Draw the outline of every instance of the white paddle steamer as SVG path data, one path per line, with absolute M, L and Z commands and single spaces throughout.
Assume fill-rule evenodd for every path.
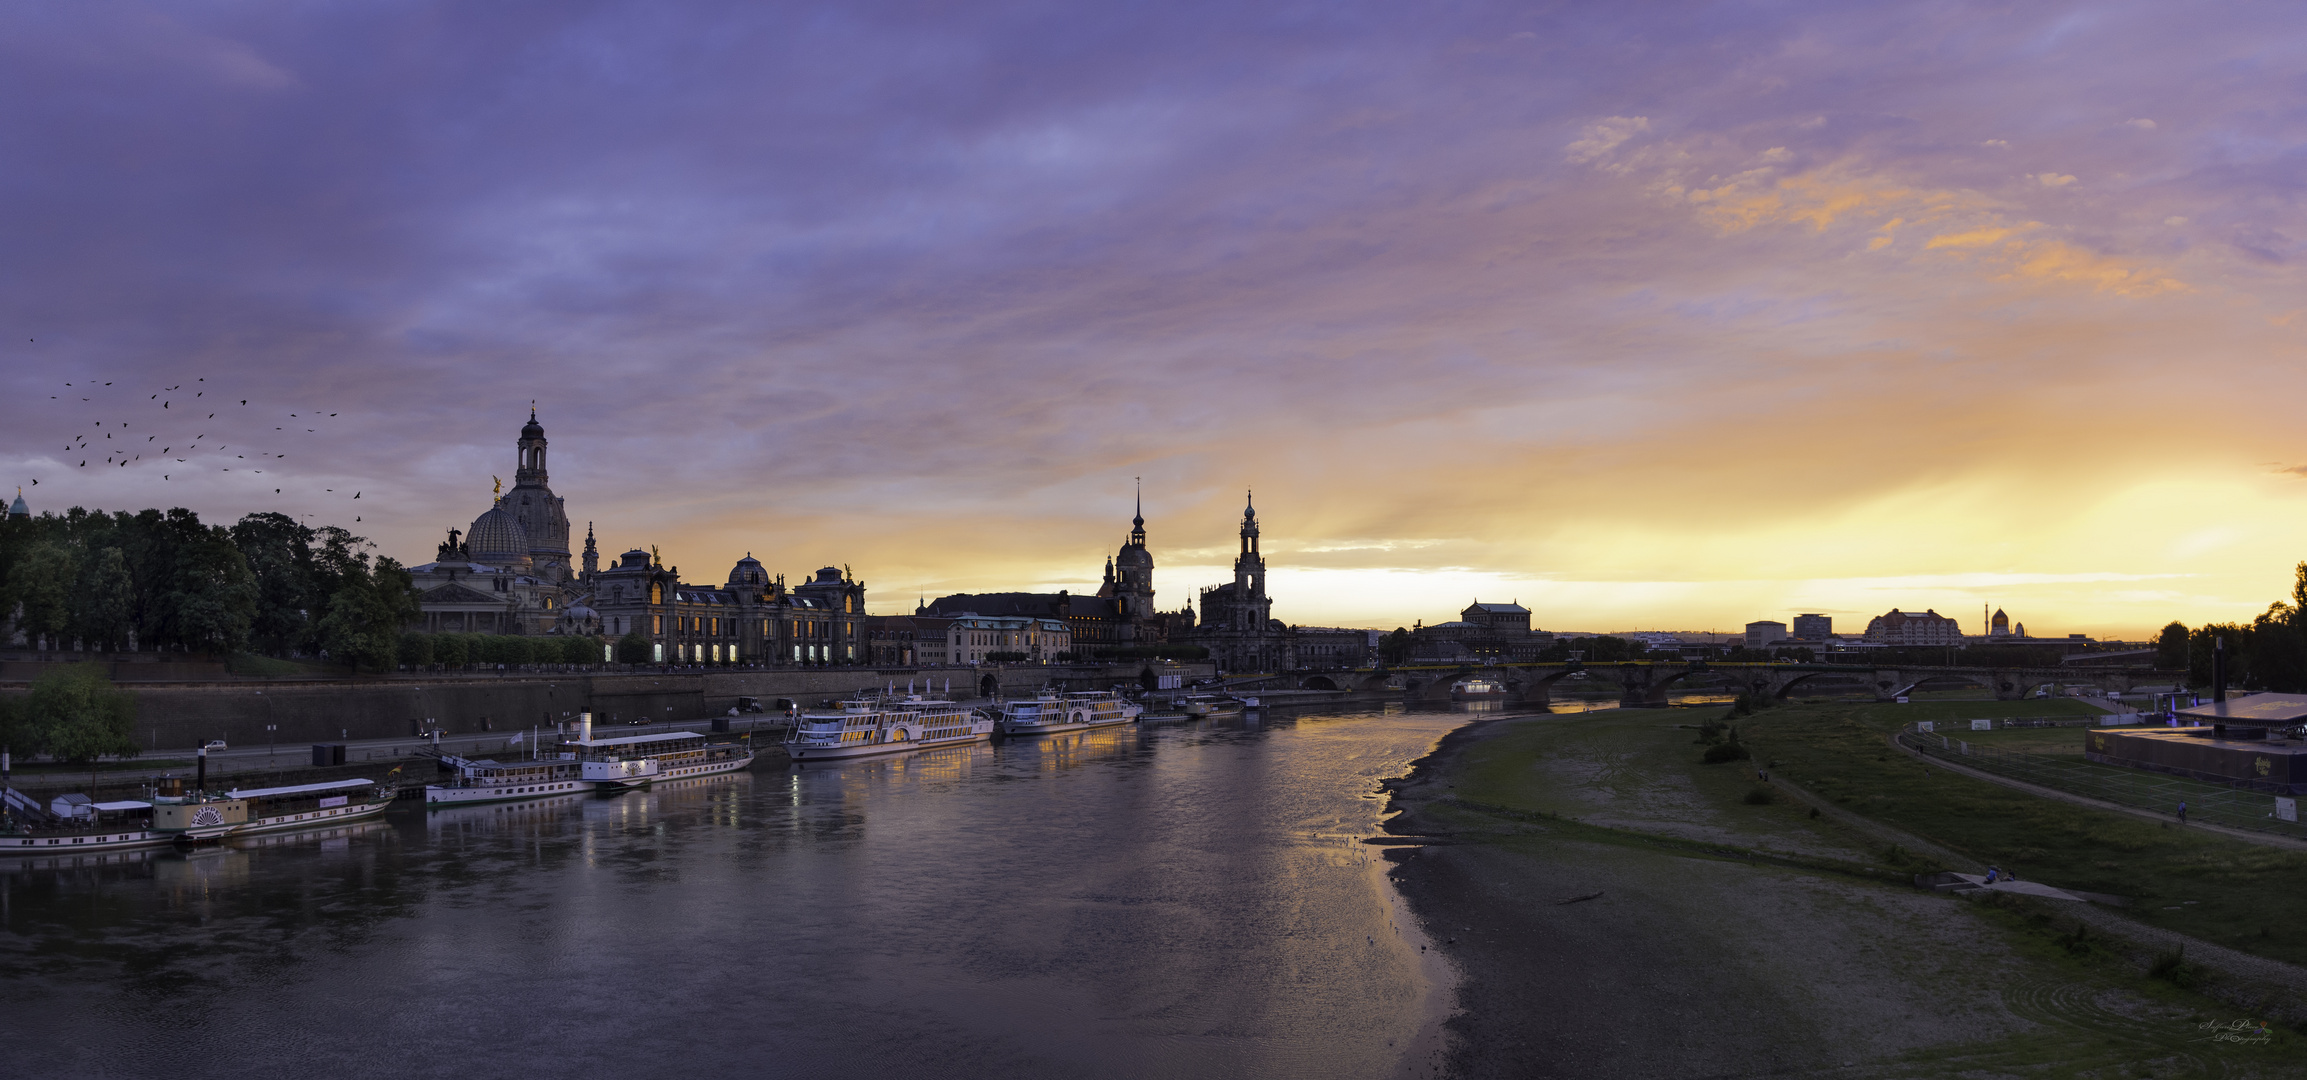
M 987 741 L 991 736 L 995 721 L 956 703 L 910 695 L 898 700 L 858 698 L 838 702 L 838 712 L 802 713 L 783 744 L 788 754 L 796 762 L 844 759 L 906 752 Z
M 1141 707 L 1105 690 L 1064 694 L 1052 691 L 1042 693 L 1033 698 L 1007 702 L 1002 707 L 1000 729 L 1005 736 L 1030 736 L 1111 726 L 1131 722 L 1142 713 Z

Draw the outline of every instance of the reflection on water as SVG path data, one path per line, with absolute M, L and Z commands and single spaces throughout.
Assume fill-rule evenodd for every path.
M 10 1071 L 21 1076 L 102 1072 L 199 1075 L 525 1075 L 545 1064 L 646 1076 L 702 1072 L 781 1076 L 1391 1076 L 1441 997 L 1366 845 L 1384 804 L 1373 793 L 1472 710 L 1394 706 L 1351 714 L 1242 716 L 1142 729 L 1130 726 L 660 783 L 649 790 L 429 811 L 409 805 L 379 821 L 189 853 L 136 851 L 69 865 L 0 862 L 0 1007 L 11 1019 Z

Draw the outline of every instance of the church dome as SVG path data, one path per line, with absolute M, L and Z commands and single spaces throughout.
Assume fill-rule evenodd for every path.
M 530 543 L 525 530 L 515 516 L 500 507 L 493 507 L 474 520 L 466 542 L 472 561 L 490 564 L 508 564 L 526 561 L 530 551 Z
M 521 435 L 522 439 L 539 439 L 544 437 L 544 431 L 537 418 L 535 411 L 532 409 L 531 417 L 522 430 Z

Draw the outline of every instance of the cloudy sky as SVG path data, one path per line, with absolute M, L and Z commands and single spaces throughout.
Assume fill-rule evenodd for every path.
M 484 509 L 533 399 L 552 439 L 552 484 L 609 551 L 655 544 L 693 580 L 717 580 L 747 551 L 787 574 L 846 563 L 890 612 L 947 591 L 1094 586 L 1142 481 L 1163 606 L 1227 578 L 1244 489 L 1256 489 L 1279 618 L 1377 627 L 1443 619 L 1472 599 L 1520 599 L 1551 629 L 1714 629 L 1819 610 L 1850 631 L 1892 605 L 1978 618 L 1982 602 L 2007 608 L 2034 633 L 2144 634 L 2165 621 L 2246 618 L 2283 593 L 2307 548 L 2307 280 L 2307 20 L 2294 4 L 942 4 L 554 3 L 24 4 L 0 10 L 0 464 L 36 508 L 186 506 L 219 521 L 267 508 L 350 526 L 409 563 Z

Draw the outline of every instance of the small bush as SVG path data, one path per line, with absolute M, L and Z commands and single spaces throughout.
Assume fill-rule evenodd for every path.
M 1711 746 L 1704 752 L 1703 761 L 1708 764 L 1719 764 L 1728 762 L 1750 760 L 1752 754 L 1742 745 L 1734 741 Z
M 2157 954 L 2148 971 L 2149 977 L 2166 981 L 2183 988 L 2192 986 L 2197 980 L 2198 970 L 2184 961 L 2184 946 L 2180 945 L 2175 951 Z
M 1769 805 L 1777 802 L 1777 794 L 1772 788 L 1762 785 L 1754 785 L 1742 798 L 1745 803 L 1751 805 Z

